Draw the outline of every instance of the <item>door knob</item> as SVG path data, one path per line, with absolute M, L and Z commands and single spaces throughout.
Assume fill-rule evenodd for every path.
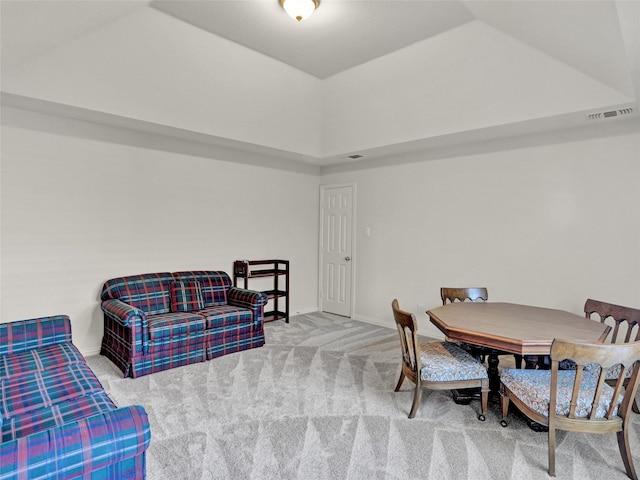
M 347 256 L 346 258 L 345 256 L 345 259 L 348 263 L 351 259 L 351 257 Z

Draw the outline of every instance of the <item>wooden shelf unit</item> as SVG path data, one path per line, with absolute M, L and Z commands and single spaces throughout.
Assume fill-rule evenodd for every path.
M 239 280 L 243 280 L 242 288 L 249 289 L 249 279 L 254 278 L 273 278 L 272 288 L 260 291 L 268 296 L 273 308 L 268 310 L 265 307 L 264 318 L 265 322 L 283 319 L 289 324 L 289 260 L 269 259 L 271 260 L 235 260 L 233 270 L 234 286 L 238 287 Z

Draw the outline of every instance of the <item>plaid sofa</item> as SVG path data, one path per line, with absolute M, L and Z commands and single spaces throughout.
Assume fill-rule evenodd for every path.
M 103 286 L 101 296 L 101 307 L 104 313 L 104 330 L 101 353 L 115 363 L 126 376 L 137 377 L 180 366 L 203 361 L 227 354 L 264 345 L 264 307 L 268 299 L 264 293 L 233 287 L 229 275 L 222 271 L 181 271 L 143 274 L 109 279 Z
M 103 479 L 145 479 L 145 453 L 150 441 L 150 428 L 145 410 L 140 406 L 117 407 L 106 394 L 98 380 L 86 364 L 83 356 L 72 343 L 70 319 L 61 315 L 4 323 L 0 323 L 0 479 L 67 479 L 80 478 Z

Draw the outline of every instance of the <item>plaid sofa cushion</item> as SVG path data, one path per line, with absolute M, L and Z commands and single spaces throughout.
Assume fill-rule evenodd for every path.
M 198 281 L 182 282 L 173 282 L 170 286 L 171 310 L 173 312 L 188 312 L 200 310 L 204 307 L 204 303 L 202 295 L 201 286 Z
M 19 352 L 50 345 L 72 342 L 71 325 L 69 317 L 65 315 L 58 315 L 11 322 L 0 323 L 0 356 Z
M 178 337 L 186 335 L 191 335 L 205 330 L 205 321 L 204 317 L 195 313 L 183 312 L 178 312 L 159 315 L 155 315 L 149 318 L 149 335 L 151 344 L 161 338 L 172 337 Z
M 0 380 L 0 414 L 4 419 L 3 424 L 9 418 L 13 417 L 74 398 L 103 391 L 102 385 L 87 365 L 83 363 L 74 363 L 55 368 L 7 378 Z
M 208 307 L 198 313 L 205 317 L 207 329 L 239 324 L 251 324 L 253 317 L 251 310 L 227 305 Z
M 101 294 L 101 300 L 116 299 L 141 310 L 148 314 L 160 314 L 170 312 L 170 285 L 174 281 L 172 273 L 167 272 L 162 272 L 121 277 L 108 280 L 103 286 Z
M 12 354 L 0 356 L 0 380 L 11 376 L 49 369 L 72 363 L 84 363 L 84 358 L 75 346 L 70 343 L 63 343 L 24 351 Z
M 176 281 L 197 281 L 201 284 L 204 306 L 207 307 L 214 305 L 223 305 L 227 303 L 227 294 L 232 285 L 231 279 L 227 273 L 223 271 L 181 271 L 173 274 Z
M 116 406 L 105 392 L 98 392 L 89 395 L 68 399 L 50 406 L 40 408 L 6 419 L 1 426 L 1 441 L 5 442 L 30 435 L 40 431 L 45 430 L 100 413 L 114 410 Z

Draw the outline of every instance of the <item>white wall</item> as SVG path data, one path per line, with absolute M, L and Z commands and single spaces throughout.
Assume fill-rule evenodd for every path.
M 219 137 L 314 156 L 321 155 L 321 107 L 318 92 L 320 80 L 245 47 L 208 33 L 150 7 L 144 7 L 133 12 L 21 64 L 2 68 L 2 91 L 169 126 Z
M 100 289 L 106 279 L 128 274 L 193 269 L 220 269 L 231 273 L 232 261 L 239 258 L 282 258 L 291 260 L 291 313 L 316 310 L 317 303 L 318 176 L 215 160 L 24 128 L 6 124 L 2 125 L 1 254 L 1 322 L 61 313 L 72 318 L 74 342 L 85 353 L 97 353 L 102 335 L 102 316 L 99 304 Z M 51 117 L 52 123 L 65 121 Z M 129 132 L 134 141 L 137 134 Z
M 491 300 L 553 307 L 579 313 L 587 296 L 640 308 L 640 133 L 625 133 L 576 141 L 576 134 L 535 146 L 511 140 L 495 151 L 427 160 L 431 153 L 414 154 L 414 162 L 319 176 L 133 146 L 141 137 L 133 131 L 127 144 L 103 140 L 99 135 L 72 136 L 58 125 L 64 120 L 51 117 L 51 132 L 42 127 L 45 116 L 33 120 L 34 130 L 4 114 L 2 130 L 1 173 L 1 322 L 64 312 L 72 317 L 75 342 L 84 353 L 96 353 L 103 332 L 98 296 L 105 279 L 128 274 L 198 268 L 229 270 L 235 258 L 286 258 L 292 261 L 291 313 L 317 309 L 318 184 L 357 183 L 355 318 L 390 325 L 390 301 L 396 296 L 403 307 L 415 312 L 418 302 L 429 308 L 439 305 L 440 286 L 488 286 Z M 438 336 L 423 312 L 418 312 L 422 333 Z M 370 226 L 370 238 L 362 233 Z
M 532 46 L 540 42 L 526 43 L 478 19 L 322 80 L 242 46 L 212 34 L 148 6 L 143 6 L 74 38 L 56 43 L 41 53 L 1 64 L 2 92 L 176 128 L 305 156 L 311 162 L 408 142 L 444 140 L 449 136 L 504 125 L 518 126 L 560 116 L 566 121 L 583 121 L 583 113 L 617 105 L 632 106 L 636 99 L 573 67 L 575 52 L 567 55 L 566 63 Z M 11 60 L 27 41 L 13 27 L 1 38 Z M 598 73 L 617 71 L 587 55 L 589 66 L 596 64 Z M 621 51 L 621 37 L 606 43 L 607 51 Z M 605 26 L 616 20 L 613 7 L 604 9 Z
M 488 127 L 512 124 L 608 106 L 635 100 L 516 39 L 480 21 L 472 21 L 454 29 L 328 78 L 322 83 L 323 107 L 324 156 L 333 156 L 361 151 L 372 148 L 431 138 Z
M 429 308 L 440 305 L 439 290 L 441 286 L 487 286 L 491 300 L 519 303 L 564 309 L 579 314 L 587 297 L 640 308 L 640 137 L 640 133 L 484 153 L 324 176 L 321 184 L 352 182 L 357 183 L 356 290 L 356 313 L 358 318 L 380 323 L 391 323 L 390 302 L 396 296 L 403 308 L 417 313 L 422 333 L 438 336 L 439 332 L 429 322 L 424 312 L 416 312 L 418 302 Z M 365 227 L 371 227 L 371 237 L 364 236 Z

